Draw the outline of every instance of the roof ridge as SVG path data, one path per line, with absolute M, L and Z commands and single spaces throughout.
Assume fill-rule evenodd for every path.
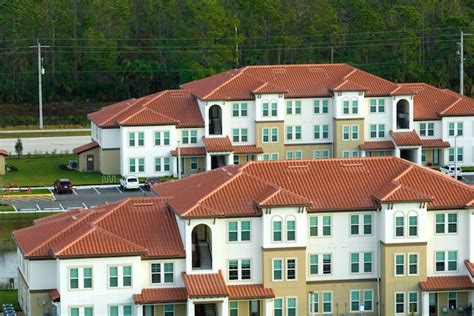
M 380 198 L 380 201 L 382 201 L 386 199 L 400 189 L 401 185 L 401 184 L 393 180 L 392 180 L 384 185 L 391 184 L 395 185 L 395 188 L 390 191 Z
M 444 111 L 439 112 L 439 115 L 442 115 L 453 107 L 462 100 L 462 98 L 454 95 L 450 94 L 452 96 L 458 99 L 455 101 L 450 105 L 443 110 Z
M 452 184 L 456 185 L 465 189 L 468 189 L 474 191 L 473 187 L 461 181 L 456 180 L 452 177 L 448 175 L 421 165 L 414 165 L 416 164 L 411 162 L 409 163 L 413 164 L 414 168 L 415 169 L 428 174 L 432 174 L 435 176 L 446 180 L 452 182 Z
M 342 80 L 348 81 L 346 80 L 348 80 L 348 76 L 349 77 L 353 74 L 358 70 L 356 67 L 354 67 L 350 66 L 354 69 L 352 70 L 343 77 Z
M 411 170 L 414 168 L 414 165 L 409 165 L 409 167 L 403 171 L 403 172 L 398 175 L 393 179 L 392 178 L 392 182 L 397 182 L 405 175 Z
M 221 88 L 229 83 L 235 79 L 235 78 L 240 77 L 249 66 L 245 66 L 245 67 L 237 69 L 238 71 L 238 73 L 234 76 L 224 82 L 211 91 L 202 98 L 204 100 L 211 95 Z M 229 72 L 230 70 L 226 71 Z
M 151 98 L 147 101 L 142 104 L 143 107 L 148 107 L 146 106 L 155 100 L 159 98 L 163 95 L 168 92 L 167 88 L 166 90 L 161 91 L 158 93 L 157 93 L 155 97 Z M 144 95 L 142 98 L 145 97 Z
M 140 98 L 136 99 L 132 99 L 133 102 L 129 103 L 127 101 L 127 105 L 121 110 L 112 115 L 111 117 L 107 119 L 107 121 L 111 121 L 112 120 L 121 114 L 134 106 L 140 99 Z

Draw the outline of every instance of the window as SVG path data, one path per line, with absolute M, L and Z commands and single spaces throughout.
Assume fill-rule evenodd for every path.
M 132 316 L 132 306 L 130 305 L 117 305 L 113 306 L 109 306 L 109 316 Z
M 449 128 L 448 135 L 452 137 L 457 136 L 463 136 L 463 122 L 450 122 L 449 124 Z
M 351 273 L 371 273 L 373 264 L 372 261 L 373 261 L 372 257 L 373 257 L 371 252 L 363 252 L 359 253 L 352 253 L 350 254 L 351 266 Z
M 280 217 L 275 217 L 272 222 L 272 230 L 273 240 L 274 242 L 278 242 L 282 241 L 282 221 Z
M 93 307 L 71 307 L 70 310 L 70 315 L 73 316 L 93 316 Z
M 432 123 L 420 123 L 420 127 L 419 130 L 420 136 L 434 136 L 434 123 L 430 122 Z
M 414 237 L 418 235 L 418 231 L 417 227 L 418 223 L 418 219 L 417 215 L 413 214 L 409 214 L 408 219 L 408 236 L 413 237 Z
M 350 140 L 350 126 L 348 125 L 344 125 L 343 127 L 342 125 L 343 133 L 343 140 Z
M 328 275 L 332 273 L 332 254 L 313 254 L 309 255 L 309 263 L 310 261 L 309 270 L 309 274 L 312 275 Z M 322 270 L 319 269 L 320 265 L 322 268 Z
M 251 231 L 251 224 L 249 220 L 244 220 L 246 221 L 229 221 L 228 224 L 228 240 L 229 242 L 240 241 L 250 241 Z
M 463 147 L 457 147 L 457 160 L 458 162 L 462 162 L 463 160 Z
M 385 125 L 383 124 L 371 124 L 370 127 L 370 137 L 373 138 L 384 138 L 385 136 Z
M 329 158 L 329 150 L 313 150 L 313 159 L 321 159 L 321 158 L 325 159 Z
M 408 292 L 408 312 L 411 313 L 418 314 L 418 292 Z
M 267 100 L 263 100 L 262 103 L 262 116 L 264 117 L 268 117 L 269 115 L 269 105 Z
M 453 310 L 457 308 L 457 293 L 455 292 L 448 292 L 448 305 L 449 309 Z
M 249 259 L 234 259 L 228 261 L 228 279 L 231 280 L 250 280 L 251 278 L 251 260 Z
M 428 136 L 434 136 L 434 123 L 428 123 Z
M 370 112 L 372 113 L 376 113 L 377 111 L 377 100 L 375 99 L 370 99 Z
M 343 114 L 349 114 L 349 100 L 343 100 Z
M 278 160 L 279 154 L 277 153 L 264 153 L 263 156 L 263 160 L 267 160 L 265 161 L 272 160 Z
M 404 314 L 405 312 L 405 293 L 395 293 L 395 313 L 398 314 Z
M 93 278 L 92 273 L 92 268 L 88 267 L 84 267 L 82 268 L 70 268 L 69 271 L 69 288 L 72 289 L 91 289 L 92 287 Z
M 331 234 L 331 216 L 323 216 L 323 236 L 330 236 Z
M 247 103 L 233 103 L 232 105 L 232 109 L 233 117 L 246 117 L 247 115 Z
M 402 215 L 396 215 L 395 218 L 395 236 L 398 237 L 403 237 L 404 235 L 404 216 Z
M 359 126 L 357 125 L 352 125 L 352 140 L 358 140 L 359 138 Z
M 294 297 L 288 297 L 287 300 L 287 311 L 286 315 L 289 316 L 296 316 L 297 314 L 296 300 L 298 300 Z
M 158 172 L 166 171 L 170 171 L 170 158 L 168 157 L 155 157 L 155 171 Z M 191 159 L 191 169 L 193 169 L 193 157 Z M 196 158 L 196 170 L 197 168 L 197 159 L 195 156 L 194 158 Z
M 233 160 L 233 164 L 236 165 L 240 164 L 240 156 L 236 155 L 234 155 Z
M 271 107 L 271 116 L 275 117 L 275 115 L 276 117 L 278 113 L 277 112 L 277 102 L 276 100 L 272 100 Z
M 319 293 L 315 292 L 310 292 L 309 295 L 309 299 L 310 309 L 309 307 L 310 314 L 315 314 L 319 313 Z
M 358 214 L 354 215 L 350 215 L 350 229 L 351 235 L 371 235 L 372 233 L 372 214 Z
M 436 234 L 453 233 L 457 233 L 457 213 L 436 213 L 435 217 L 436 227 Z
M 286 229 L 287 241 L 295 241 L 296 239 L 296 221 L 294 217 L 288 217 L 286 221 Z
M 281 259 L 273 259 L 272 263 L 273 275 L 273 280 L 276 281 L 283 280 L 283 260 Z
M 405 275 L 405 255 L 403 254 L 395 254 L 395 276 L 400 276 Z
M 155 146 L 168 145 L 170 144 L 170 132 L 168 131 L 158 131 L 154 133 L 155 139 Z
M 287 114 L 291 114 L 289 115 L 296 114 L 301 114 L 301 101 L 295 101 L 293 104 L 293 101 L 287 101 Z M 293 106 L 294 104 L 294 108 Z
M 324 254 L 323 257 L 323 274 L 331 274 L 332 268 L 332 255 L 330 254 Z
M 152 263 L 151 266 L 151 283 L 154 284 L 159 284 L 161 283 L 166 284 L 170 284 L 174 282 L 174 264 L 170 262 L 167 262 L 163 263 Z
M 274 301 L 274 316 L 283 316 L 283 300 L 280 298 L 275 298 Z
M 310 263 L 309 268 L 309 274 L 312 275 L 318 275 L 319 273 L 319 264 L 318 259 L 319 261 L 318 255 L 310 255 L 309 258 Z
M 435 253 L 435 268 L 436 272 L 450 272 L 457 271 L 457 251 L 439 251 Z
M 190 157 L 190 169 L 193 170 L 197 170 L 198 168 L 198 158 L 196 157 Z
M 358 101 L 359 100 L 356 99 L 352 100 L 352 114 L 358 114 Z
M 196 144 L 197 142 L 197 130 L 183 130 L 182 133 L 182 143 L 185 144 Z
M 243 128 L 239 129 L 232 129 L 232 138 L 233 142 L 247 142 L 248 138 L 248 132 L 247 128 Z
M 265 143 L 269 143 L 270 141 L 270 133 L 271 135 L 271 142 L 274 143 L 278 142 L 278 128 L 262 128 L 262 142 Z
M 286 154 L 286 159 L 289 160 L 301 160 L 302 158 L 302 151 L 287 151 Z
M 164 316 L 174 316 L 175 314 L 175 308 L 174 304 L 165 304 L 163 307 L 164 312 Z
M 301 126 L 287 126 L 287 136 L 286 134 L 287 140 L 300 140 L 301 138 Z
M 359 253 L 352 253 L 351 256 L 351 272 L 354 273 L 359 273 Z
M 296 280 L 296 259 L 286 259 L 286 279 L 289 280 Z
M 262 142 L 264 143 L 268 143 L 269 141 L 269 128 L 262 128 Z
M 350 300 L 351 312 L 359 312 L 359 308 L 360 304 L 361 296 L 359 291 L 350 291 Z
M 316 216 L 312 216 L 309 221 L 310 229 L 310 236 L 314 237 L 318 236 L 318 217 Z
M 313 110 L 314 114 L 319 114 L 324 113 L 324 114 L 328 113 L 328 105 L 329 101 L 327 100 L 314 100 L 313 105 Z
M 140 172 L 144 172 L 144 158 L 130 158 L 129 161 L 129 171 L 132 173 Z
M 271 142 L 273 143 L 277 143 L 278 141 L 278 128 L 271 128 Z
M 109 274 L 109 287 L 113 288 L 116 287 L 128 287 L 132 285 L 132 267 L 130 266 L 110 266 L 108 270 Z
M 318 216 L 311 216 L 309 221 L 310 227 L 310 235 L 311 237 L 324 236 L 331 236 L 331 216 L 329 215 L 322 215 Z M 320 226 L 319 223 L 323 223 Z
M 229 301 L 229 306 L 230 316 L 238 316 L 239 302 L 235 301 L 231 301 L 230 303 Z
M 322 296 L 323 313 L 332 313 L 332 292 L 324 292 L 323 291 Z
M 144 146 L 144 133 L 142 132 L 129 132 L 129 146 L 132 147 L 140 147 Z
M 313 129 L 313 133 L 314 139 L 328 139 L 329 137 L 329 125 L 325 125 L 327 124 L 323 125 L 314 125 Z
M 418 273 L 418 264 L 419 258 L 418 254 L 408 254 L 408 275 L 417 275 Z
M 383 99 L 371 99 L 370 102 L 370 112 L 373 113 L 378 113 L 376 112 L 383 113 L 385 110 L 385 100 Z

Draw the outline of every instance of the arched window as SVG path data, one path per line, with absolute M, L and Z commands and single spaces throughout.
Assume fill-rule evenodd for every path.
M 410 237 L 414 237 L 418 236 L 418 215 L 416 211 L 410 211 L 408 214 L 408 236 Z
M 221 107 L 217 105 L 214 105 L 209 108 L 209 134 L 212 135 L 221 135 L 222 133 L 222 112 Z
M 294 216 L 290 215 L 286 217 L 286 240 L 289 241 L 295 241 L 296 239 L 296 220 Z
M 212 232 L 209 226 L 203 224 L 199 224 L 193 228 L 192 233 L 192 265 L 193 269 L 212 269 Z
M 410 118 L 409 113 L 409 103 L 406 99 L 402 99 L 397 102 L 396 110 L 397 108 L 397 117 L 396 115 L 397 127 L 399 129 L 408 129 L 409 127 Z
M 394 214 L 395 237 L 404 237 L 405 233 L 404 235 L 405 230 L 404 225 L 405 217 L 403 213 L 402 212 L 398 212 Z
M 282 219 L 280 216 L 276 216 L 272 218 L 272 240 L 276 242 L 281 242 L 282 240 Z

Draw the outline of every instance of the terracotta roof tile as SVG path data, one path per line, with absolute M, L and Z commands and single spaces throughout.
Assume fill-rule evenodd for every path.
M 365 86 L 356 82 L 349 80 L 344 80 L 343 82 L 339 83 L 336 86 L 328 88 L 332 91 L 365 91 L 369 89 Z
M 274 298 L 275 296 L 271 288 L 264 288 L 263 284 L 253 284 L 249 285 L 231 285 L 227 286 L 229 294 L 229 299 L 236 300 L 259 299 Z
M 413 131 L 408 131 L 398 132 L 390 131 L 390 135 L 392 138 L 395 145 L 400 146 L 421 146 L 422 142 L 415 130 L 411 130 Z
M 206 155 L 206 151 L 205 147 L 181 147 L 180 150 L 180 155 L 183 156 L 204 156 Z M 172 149 L 171 154 L 173 156 L 177 156 L 178 154 L 178 150 L 177 148 L 173 150 Z
M 137 304 L 147 304 L 164 303 L 183 302 L 187 301 L 187 293 L 186 288 L 151 288 L 147 289 L 142 289 L 141 293 L 133 295 L 134 302 Z
M 419 283 L 419 286 L 422 291 L 437 291 L 458 290 L 473 289 L 474 285 L 469 277 L 470 276 L 443 276 L 439 277 L 427 277 L 427 280 Z
M 229 137 L 204 137 L 203 139 L 205 146 L 207 152 L 231 152 L 233 151 L 233 147 Z
M 312 204 L 310 200 L 286 190 L 278 188 L 271 194 L 267 196 L 262 200 L 256 202 L 261 206 L 267 207 L 272 206 L 309 206 Z
M 257 145 L 234 145 L 233 148 L 234 154 L 259 154 L 263 153 L 263 149 L 260 147 L 255 146 Z
M 474 263 L 473 263 L 466 259 L 464 262 L 466 267 L 468 271 L 472 278 L 473 276 L 474 278 Z
M 199 274 L 187 274 L 183 271 L 183 278 L 189 298 L 198 298 L 221 297 L 226 297 L 229 295 L 221 270 L 217 273 Z
M 60 294 L 58 290 L 56 289 L 51 290 L 49 293 L 48 293 L 50 297 L 53 302 L 56 301 L 60 299 Z
M 266 82 L 263 85 L 254 90 L 253 91 L 254 94 L 276 94 L 281 93 L 286 94 L 288 91 L 286 89 L 282 88 L 270 83 Z
M 0 148 L 0 155 L 7 156 L 8 156 L 8 152 L 4 149 Z
M 359 144 L 359 148 L 362 150 L 377 150 L 394 149 L 395 147 L 392 141 L 367 141 L 360 145 Z
M 73 153 L 75 154 L 79 154 L 95 148 L 99 146 L 99 144 L 95 141 L 91 141 L 91 142 L 75 148 L 73 149 Z
M 37 221 L 33 226 L 13 232 L 13 237 L 26 258 L 85 257 L 120 255 L 142 255 L 147 257 L 166 258 L 173 258 L 184 257 L 184 250 L 174 215 L 166 208 L 165 199 L 155 198 L 132 198 L 97 208 L 67 212 L 66 215 L 61 214 L 48 220 Z M 155 225 L 158 221 L 161 225 Z
M 421 139 L 423 148 L 448 148 L 450 147 L 450 143 L 441 139 Z
M 474 189 L 437 171 L 394 157 L 376 157 L 372 158 L 278 161 L 253 161 L 241 166 L 229 166 L 176 181 L 157 184 L 152 188 L 160 196 L 168 196 L 171 208 L 182 218 L 203 217 L 225 217 L 258 216 L 262 213 L 257 204 L 267 200 L 272 204 L 300 204 L 311 202 L 308 211 L 312 212 L 332 210 L 377 209 L 381 200 L 392 201 L 428 201 L 428 209 L 451 208 L 466 208 L 474 198 Z M 275 194 L 279 191 L 284 193 Z

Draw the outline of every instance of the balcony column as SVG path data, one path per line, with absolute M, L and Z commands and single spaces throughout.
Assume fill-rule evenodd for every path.
M 212 170 L 211 169 L 212 166 L 211 161 L 211 155 L 208 153 L 206 153 L 206 171 Z
M 394 152 L 394 156 L 400 158 L 400 148 L 397 146 L 395 146 Z
M 422 316 L 429 316 L 429 292 L 422 292 Z
M 234 161 L 234 152 L 233 152 L 229 153 L 229 154 L 227 158 L 227 165 L 232 165 Z
M 218 312 L 218 316 L 227 316 L 229 313 L 229 303 L 228 298 L 223 298 L 225 299 L 221 302 L 223 303 L 218 304 L 219 308 Z
M 194 316 L 195 314 L 195 309 L 194 302 L 190 299 L 188 299 L 187 302 L 187 310 L 186 308 L 187 312 L 186 315 L 189 316 Z
M 273 314 L 273 299 L 265 299 L 264 301 L 263 299 L 264 307 L 264 311 L 263 315 L 266 316 L 272 316 Z

